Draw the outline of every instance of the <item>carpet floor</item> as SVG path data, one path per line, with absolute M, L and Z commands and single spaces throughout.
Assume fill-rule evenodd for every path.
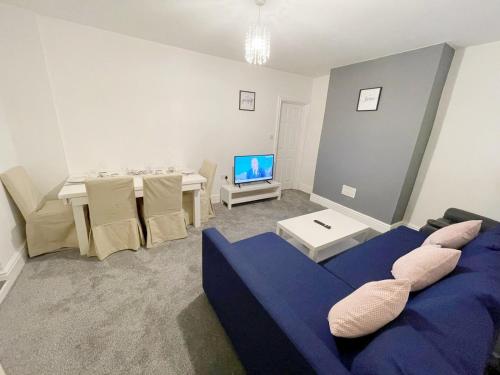
M 170 242 L 162 247 L 146 250 L 119 252 L 100 262 L 93 258 L 81 257 L 76 249 L 41 256 L 28 261 L 12 289 L 0 307 L 0 361 L 7 375 L 46 374 L 242 374 L 244 370 L 203 291 L 201 283 L 201 230 L 190 227 L 188 238 Z M 281 201 L 272 200 L 236 206 L 229 210 L 221 205 L 216 205 L 216 217 L 203 227 L 216 227 L 232 242 L 268 231 L 274 231 L 278 220 L 316 211 L 322 208 L 310 202 L 308 195 L 294 190 L 284 191 Z

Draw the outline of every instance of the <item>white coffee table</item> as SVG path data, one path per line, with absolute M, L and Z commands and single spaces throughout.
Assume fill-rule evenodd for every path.
M 330 209 L 320 211 L 284 220 L 278 222 L 276 233 L 279 235 L 286 233 L 306 247 L 309 251 L 308 256 L 316 262 L 320 260 L 320 252 L 325 249 L 329 248 L 338 243 L 343 242 L 368 231 L 370 227 L 360 222 L 345 215 Z M 330 230 L 314 222 L 314 220 L 318 220 L 326 224 L 332 226 Z M 344 249 L 338 252 L 346 250 Z

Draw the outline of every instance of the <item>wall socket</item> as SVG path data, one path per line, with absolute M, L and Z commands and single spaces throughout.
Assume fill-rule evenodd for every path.
M 342 190 L 341 192 L 342 194 L 351 198 L 355 198 L 356 192 L 356 188 L 346 185 L 342 185 Z

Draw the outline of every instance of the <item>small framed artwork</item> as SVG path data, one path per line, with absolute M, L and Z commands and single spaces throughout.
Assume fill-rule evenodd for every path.
M 373 88 L 361 89 L 359 92 L 358 102 L 357 107 L 357 111 L 377 111 L 378 109 L 382 88 L 383 87 L 377 87 Z
M 246 91 L 240 90 L 239 95 L 239 110 L 250 111 L 255 111 L 255 92 Z

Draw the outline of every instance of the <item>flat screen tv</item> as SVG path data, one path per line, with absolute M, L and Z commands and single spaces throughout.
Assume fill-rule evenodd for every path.
M 273 179 L 274 161 L 274 154 L 266 154 L 262 155 L 254 155 L 234 156 L 234 184 L 248 183 L 258 181 L 265 181 Z

